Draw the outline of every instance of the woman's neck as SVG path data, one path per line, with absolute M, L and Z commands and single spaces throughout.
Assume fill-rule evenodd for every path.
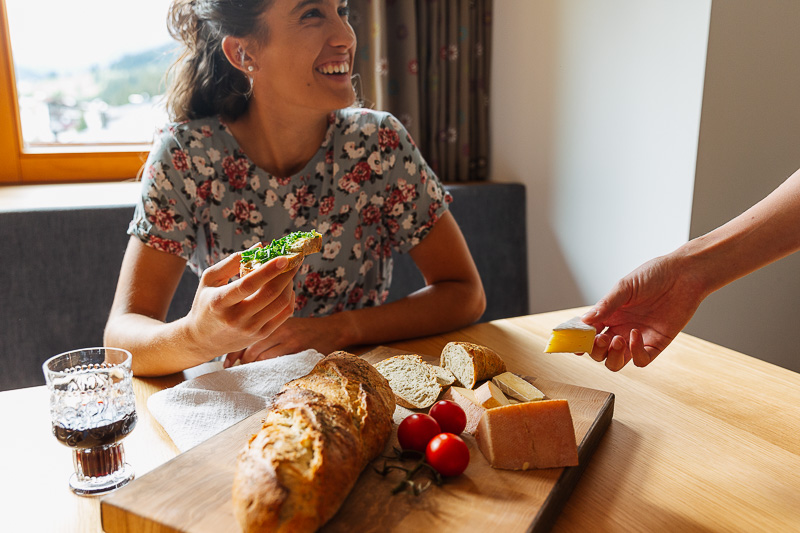
M 318 111 L 306 113 L 281 113 L 272 108 L 267 110 L 258 105 L 254 98 L 247 112 L 236 120 L 227 124 L 243 151 L 255 164 L 273 175 L 280 177 L 289 177 L 302 170 L 317 151 L 323 140 L 328 126 L 328 114 L 323 114 Z

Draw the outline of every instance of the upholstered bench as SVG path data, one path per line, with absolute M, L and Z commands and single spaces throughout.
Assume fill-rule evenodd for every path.
M 3 274 L 0 282 L 0 390 L 44 384 L 40 365 L 50 356 L 74 348 L 102 345 L 103 331 L 114 293 L 119 269 L 127 242 L 126 228 L 133 212 L 132 204 L 83 208 L 59 209 L 0 209 L 0 237 Z M 487 295 L 487 309 L 480 321 L 527 314 L 528 306 L 524 185 L 488 183 L 447 186 L 454 198 L 451 208 L 462 229 L 480 271 Z M 408 255 L 396 256 L 390 300 L 396 299 L 422 286 L 424 281 Z M 174 319 L 185 314 L 190 307 L 199 280 L 187 269 L 176 293 L 168 318 Z

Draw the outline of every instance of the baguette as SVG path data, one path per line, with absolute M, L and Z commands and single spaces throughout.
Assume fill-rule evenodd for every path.
M 478 381 L 491 378 L 506 371 L 505 364 L 497 353 L 487 347 L 465 342 L 450 342 L 443 348 L 440 359 L 440 366 L 451 371 L 459 384 L 469 389 L 473 389 Z
M 260 243 L 243 252 L 240 267 L 240 278 L 252 272 L 261 265 L 276 257 L 284 255 L 289 257 L 289 262 L 282 272 L 290 271 L 301 263 L 306 255 L 320 252 L 322 244 L 322 235 L 313 230 L 309 232 L 295 232 L 274 240 L 268 246 L 264 246 Z
M 392 417 L 395 407 L 394 396 L 386 379 L 365 360 L 345 352 L 334 352 L 320 361 L 309 374 L 285 384 L 276 396 L 260 431 L 253 436 L 239 455 L 233 485 L 234 513 L 243 531 L 308 532 L 315 531 L 336 514 L 366 465 L 383 451 L 392 429 Z

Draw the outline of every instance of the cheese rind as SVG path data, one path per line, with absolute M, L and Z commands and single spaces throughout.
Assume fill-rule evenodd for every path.
M 479 422 L 485 411 L 478 403 L 473 390 L 455 386 L 451 386 L 445 392 L 442 397 L 443 400 L 449 400 L 454 402 L 460 406 L 465 412 L 467 420 L 466 426 L 464 432 L 474 435 Z
M 487 409 L 509 404 L 507 399 L 499 387 L 491 381 L 487 381 L 473 391 L 478 404 Z
M 572 419 L 567 401 L 562 399 L 513 404 L 486 410 L 476 428 L 475 436 L 480 450 L 492 467 L 502 469 L 520 470 L 574 466 L 578 464 L 577 444 Z
M 594 327 L 584 323 L 578 316 L 573 318 L 565 322 L 554 327 L 548 343 L 545 349 L 545 353 L 587 353 L 591 352 L 596 332 Z
M 506 372 L 492 378 L 492 382 L 508 397 L 521 401 L 536 401 L 544 399 L 545 395 L 538 389 L 527 381 L 516 375 L 510 372 Z

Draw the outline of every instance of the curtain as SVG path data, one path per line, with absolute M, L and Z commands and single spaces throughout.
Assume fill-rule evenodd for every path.
M 406 126 L 433 171 L 445 182 L 488 180 L 489 138 L 489 86 L 492 0 L 350 0 L 351 21 L 359 41 L 354 66 L 356 90 L 365 107 L 391 112 Z

